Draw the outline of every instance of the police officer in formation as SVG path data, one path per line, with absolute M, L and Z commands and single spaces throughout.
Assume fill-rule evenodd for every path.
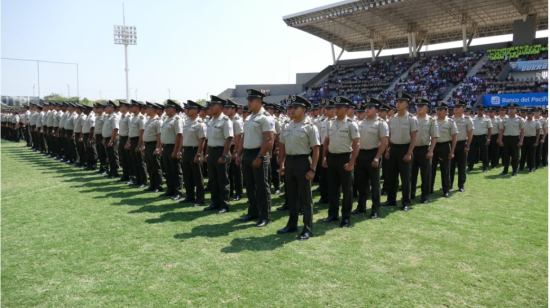
M 280 136 L 279 157 L 280 167 L 281 173 L 284 177 L 287 200 L 289 207 L 289 218 L 287 224 L 284 228 L 277 231 L 280 234 L 298 232 L 298 221 L 300 208 L 303 210 L 303 220 L 304 226 L 302 232 L 298 238 L 301 240 L 306 240 L 313 236 L 312 226 L 313 222 L 313 208 L 311 187 L 311 183 L 316 172 L 316 168 L 319 157 L 319 147 L 320 143 L 318 129 L 311 121 L 306 118 L 306 109 L 311 107 L 311 103 L 306 99 L 300 96 L 293 96 L 287 101 L 291 120 L 285 127 Z
M 207 135 L 207 127 L 200 117 L 199 112 L 203 107 L 194 101 L 188 100 L 186 106 L 188 118 L 184 125 L 183 138 L 182 168 L 186 197 L 179 203 L 192 203 L 196 207 L 204 204 L 204 181 L 202 169 L 202 155 Z
M 226 214 L 229 210 L 229 179 L 228 172 L 231 159 L 230 149 L 233 137 L 233 122 L 223 112 L 224 105 L 227 103 L 224 99 L 211 95 L 210 107 L 211 109 L 211 118 L 207 128 L 208 142 L 207 153 L 205 159 L 207 160 L 212 204 L 204 209 L 205 211 L 216 210 L 218 214 Z
M 378 117 L 378 111 L 382 104 L 380 101 L 374 98 L 366 97 L 366 104 L 358 106 L 358 116 L 359 120 L 358 125 L 360 136 L 360 150 L 356 162 L 355 170 L 357 177 L 354 179 L 357 184 L 359 198 L 357 208 L 351 214 L 365 213 L 368 193 L 370 190 L 372 197 L 372 208 L 370 218 L 375 219 L 379 217 L 380 201 L 381 192 L 380 189 L 380 169 L 382 156 L 388 145 L 389 130 L 386 121 Z
M 349 107 L 353 102 L 344 97 L 339 96 L 335 97 L 336 117 L 328 123 L 327 128 L 326 137 L 324 141 L 324 154 L 322 166 L 327 169 L 329 200 L 329 210 L 328 217 L 322 220 L 328 222 L 338 221 L 340 190 L 341 189 L 343 195 L 342 206 L 342 219 L 340 225 L 342 227 L 349 227 L 352 208 L 353 181 L 352 178 L 354 165 L 359 151 L 359 132 L 357 123 L 347 116 Z
M 392 116 L 389 121 L 390 137 L 389 136 L 390 143 L 388 151 L 386 151 L 385 158 L 388 159 L 388 172 L 387 176 L 388 186 L 388 200 L 381 205 L 384 206 L 397 206 L 397 201 L 396 203 L 398 184 L 398 176 L 400 176 L 402 185 L 402 210 L 407 211 L 410 209 L 411 186 L 410 177 L 411 164 L 413 152 L 416 142 L 416 137 L 418 129 L 418 120 L 411 114 L 407 110 L 412 97 L 406 93 L 398 92 L 396 99 L 396 103 L 397 113 Z
M 339 221 L 340 194 L 343 194 L 340 227 L 350 227 L 350 214 L 365 213 L 368 196 L 372 199 L 370 219 L 378 219 L 380 206 L 395 206 L 400 176 L 402 191 L 402 209 L 407 211 L 415 195 L 418 172 L 421 176 L 421 203 L 429 203 L 429 195 L 433 193 L 439 165 L 443 196 L 449 199 L 454 177 L 454 169 L 458 167 L 458 190 L 463 192 L 466 179 L 466 165 L 471 171 L 479 159 L 483 171 L 497 166 L 502 153 L 503 175 L 508 174 L 511 163 L 513 177 L 526 166 L 530 173 L 547 163 L 545 144 L 548 124 L 547 112 L 539 108 L 522 110 L 518 115 L 519 106 L 513 103 L 499 109 L 477 107 L 475 116 L 464 115 L 465 102 L 456 99 L 451 106 L 443 102 L 434 103 L 435 115 L 429 115 L 430 100 L 416 98 L 417 116 L 407 112 L 412 96 L 398 91 L 396 111 L 374 98 L 369 97 L 357 105 L 345 97 L 339 96 L 333 101 L 325 98 L 317 112 L 306 98 L 294 95 L 288 99 L 288 118 L 281 105 L 265 103 L 262 91 L 248 89 L 248 105 L 241 108 L 243 118 L 238 113 L 239 107 L 234 101 L 210 96 L 208 116 L 201 105 L 189 100 L 184 108 L 176 101 L 168 100 L 166 105 L 139 101 L 96 103 L 93 107 L 71 102 L 47 102 L 43 105 L 33 103 L 25 109 L 2 111 L 2 137 L 15 142 L 22 136 L 33 149 L 67 163 L 83 166 L 114 179 L 119 177 L 119 153 L 125 153 L 121 180 L 150 192 L 162 192 L 163 177 L 168 188 L 162 196 L 170 196 L 173 200 L 200 206 L 205 204 L 203 161 L 208 168 L 212 202 L 204 211 L 216 210 L 218 214 L 228 213 L 230 201 L 241 201 L 243 176 L 249 203 L 248 211 L 241 221 L 257 220 L 256 227 L 265 227 L 271 220 L 271 180 L 277 178 L 269 170 L 281 176 L 285 187 L 285 205 L 279 209 L 290 210 L 287 225 L 276 232 L 282 234 L 298 232 L 298 216 L 303 215 L 304 228 L 298 238 L 305 241 L 313 235 L 313 206 L 311 184 L 317 174 L 321 197 L 317 205 L 329 203 L 328 216 L 323 222 Z M 381 162 L 386 161 L 382 178 L 388 194 L 388 200 L 381 204 Z M 354 185 L 359 193 L 357 208 L 352 211 Z M 270 162 L 277 154 L 280 166 Z M 274 111 L 269 113 L 261 106 L 267 106 Z M 233 187 L 235 199 L 229 200 Z M 183 200 L 183 184 L 187 195 Z

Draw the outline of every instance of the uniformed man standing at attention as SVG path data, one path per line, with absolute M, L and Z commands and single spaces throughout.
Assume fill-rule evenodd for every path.
M 517 108 L 519 105 L 511 102 L 508 106 L 508 110 L 509 114 L 507 118 L 504 118 L 500 124 L 499 141 L 502 148 L 503 146 L 503 163 L 504 169 L 499 175 L 507 175 L 509 170 L 510 160 L 511 158 L 512 170 L 512 176 L 517 176 L 517 172 L 519 163 L 519 150 L 522 146 L 524 140 L 525 126 L 525 121 L 517 115 Z
M 140 188 L 146 187 L 147 183 L 147 177 L 145 157 L 142 151 L 143 141 L 143 135 L 146 119 L 145 121 L 145 116 L 140 113 L 141 108 L 146 104 L 133 100 L 132 99 L 130 108 L 131 116 L 129 120 L 129 128 L 128 139 L 124 148 L 128 150 L 130 167 L 129 170 L 130 179 L 127 184 L 130 185 L 136 185 Z
M 387 201 L 381 204 L 381 206 L 397 206 L 396 202 L 399 179 L 399 175 L 402 183 L 402 210 L 408 211 L 410 207 L 411 186 L 410 179 L 410 171 L 412 156 L 416 142 L 416 137 L 418 129 L 418 121 L 407 110 L 412 97 L 408 93 L 398 92 L 396 99 L 396 105 L 397 113 L 392 116 L 389 121 L 390 137 L 389 136 L 390 143 L 389 147 L 385 155 L 388 160 L 388 171 L 386 181 L 388 181 L 387 189 L 388 197 Z
M 115 145 L 115 140 L 118 133 L 120 119 L 117 113 L 115 112 L 116 104 L 110 100 L 109 100 L 105 108 L 106 118 L 104 122 L 102 133 L 103 138 L 102 143 L 106 148 L 108 156 L 109 167 L 108 174 L 108 178 L 112 179 L 120 177 L 119 176 L 118 170 L 119 166 L 118 153 L 118 149 Z
M 74 137 L 74 131 L 76 120 L 78 116 L 75 110 L 76 105 L 73 103 L 69 103 L 68 111 L 68 115 L 66 119 L 64 124 L 66 145 L 67 149 L 66 152 L 67 156 L 65 162 L 68 164 L 72 164 L 76 162 L 77 158 L 76 145 Z
M 119 101 L 120 120 L 119 125 L 119 134 L 120 138 L 118 144 L 118 149 L 120 165 L 122 167 L 123 173 L 120 181 L 130 181 L 130 175 L 134 172 L 129 170 L 133 167 L 130 163 L 130 147 L 126 147 L 129 137 L 129 126 L 131 119 L 133 115 L 129 112 L 130 102 Z
M 311 103 L 305 98 L 298 96 L 293 96 L 286 102 L 289 106 L 291 121 L 283 130 L 280 137 L 279 158 L 280 166 L 280 170 L 285 179 L 286 197 L 290 210 L 289 220 L 284 228 L 277 231 L 280 234 L 297 232 L 297 227 L 299 215 L 299 210 L 303 209 L 303 219 L 304 227 L 302 232 L 299 237 L 300 240 L 306 240 L 313 236 L 312 228 L 313 210 L 311 186 L 311 182 L 316 172 L 317 161 L 319 157 L 319 144 L 320 146 L 319 134 L 315 125 L 305 118 L 307 108 L 311 108 Z M 309 157 L 311 151 L 312 157 Z
M 83 137 L 81 139 L 83 122 L 85 121 L 87 117 L 83 110 L 84 110 L 84 106 L 80 104 L 77 104 L 76 110 L 75 110 L 78 116 L 76 118 L 73 132 L 76 145 L 77 153 L 77 157 L 76 161 L 74 165 L 80 167 L 84 166 L 86 153 L 85 155 L 86 148 L 83 142 Z
M 536 147 L 535 162 L 535 169 L 541 168 L 540 167 L 543 156 L 543 148 L 548 147 L 546 146 L 545 145 L 545 141 L 548 131 L 548 120 L 545 118 L 541 116 L 542 112 L 544 111 L 540 107 L 535 110 L 535 114 L 534 119 L 540 122 L 541 126 L 541 130 L 539 139 L 537 140 L 538 144 L 537 149 Z M 547 155 L 547 149 L 545 152 L 546 152 Z
M 186 108 L 188 119 L 184 124 L 183 133 L 183 143 L 182 168 L 186 197 L 179 203 L 194 203 L 195 208 L 196 207 L 204 204 L 204 182 L 202 170 L 202 155 L 205 144 L 205 140 L 207 135 L 207 130 L 206 126 L 198 115 L 202 106 L 188 99 Z
M 235 163 L 238 152 L 238 147 L 240 143 L 243 133 L 243 128 L 244 124 L 241 116 L 236 113 L 236 111 L 239 105 L 232 101 L 228 99 L 226 104 L 224 106 L 223 112 L 230 118 L 233 123 L 233 130 L 234 138 L 232 139 L 232 143 L 230 151 L 232 153 L 232 157 L 231 162 L 229 168 L 230 190 L 230 196 L 233 191 L 235 192 L 232 201 L 238 201 L 242 199 L 243 193 L 243 183 L 241 166 L 240 166 Z
M 434 193 L 434 186 L 438 164 L 441 164 L 440 168 L 442 187 L 444 197 L 449 198 L 450 196 L 449 192 L 451 187 L 450 180 L 450 162 L 454 156 L 456 147 L 458 130 L 454 122 L 455 121 L 446 116 L 449 105 L 443 102 L 438 102 L 436 106 L 437 118 L 437 123 L 439 131 L 439 135 L 433 154 L 432 163 L 431 188 L 430 192 Z
M 360 119 L 358 123 L 360 138 L 360 149 L 355 168 L 356 176 L 355 180 L 358 188 L 359 197 L 357 209 L 352 212 L 352 214 L 366 213 L 366 204 L 369 190 L 372 196 L 371 219 L 377 219 L 379 215 L 381 190 L 380 192 L 380 161 L 382 156 L 388 145 L 388 141 L 389 131 L 387 123 L 382 119 L 378 117 L 378 110 L 382 104 L 379 100 L 367 96 L 365 104 L 361 104 L 358 108 L 358 118 Z
M 471 149 L 472 155 L 469 155 L 468 160 L 468 171 L 473 170 L 474 162 L 475 164 L 477 154 L 479 153 L 483 168 L 483 173 L 487 173 L 488 163 L 488 146 L 490 145 L 493 125 L 491 119 L 487 116 L 485 116 L 485 106 L 478 106 L 476 111 L 478 115 L 473 118 L 473 125 L 474 127 L 472 140 L 471 145 Z
M 262 99 L 266 96 L 260 91 L 252 89 L 247 89 L 247 94 L 248 106 L 251 113 L 244 124 L 244 129 L 242 141 L 239 147 L 239 153 L 237 157 L 237 164 L 242 164 L 242 170 L 246 187 L 247 195 L 250 203 L 247 215 L 240 219 L 243 221 L 250 221 L 259 217 L 260 219 L 255 227 L 264 227 L 270 222 L 271 216 L 271 196 L 268 178 L 268 168 L 270 161 L 269 153 L 271 153 L 274 139 L 275 126 L 273 117 L 262 108 Z
M 56 135 L 59 140 L 60 148 L 58 158 L 60 162 L 64 162 L 68 156 L 67 153 L 67 147 L 68 147 L 65 136 L 66 132 L 65 131 L 65 124 L 69 115 L 68 108 L 70 103 L 66 102 L 62 102 L 61 116 L 59 122 L 58 130 Z
M 538 144 L 541 128 L 541 123 L 533 118 L 534 110 L 532 109 L 527 109 L 526 112 L 527 119 L 525 121 L 525 126 L 524 141 L 522 145 L 521 152 L 521 157 L 520 162 L 519 171 L 523 171 L 526 161 L 527 163 L 529 173 L 535 171 L 535 155 Z
M 229 180 L 228 171 L 231 158 L 230 148 L 233 137 L 233 122 L 223 112 L 223 108 L 226 101 L 216 96 L 211 95 L 211 119 L 207 126 L 208 144 L 207 150 L 205 158 L 207 160 L 211 194 L 211 198 L 212 204 L 205 208 L 204 211 L 218 210 L 218 214 L 226 214 L 229 210 Z
M 467 157 L 470 149 L 470 144 L 472 140 L 474 124 L 471 118 L 462 114 L 467 103 L 458 99 L 454 101 L 454 113 L 453 120 L 457 126 L 458 130 L 457 141 L 457 145 L 454 153 L 454 157 L 451 161 L 450 173 L 451 181 L 451 190 L 453 186 L 455 171 L 458 167 L 458 188 L 460 192 L 466 192 L 464 187 L 466 180 Z
M 498 165 L 500 145 L 497 141 L 499 133 L 499 127 L 501 119 L 496 116 L 496 109 L 492 108 L 487 108 L 486 110 L 491 121 L 492 128 L 491 129 L 490 143 L 488 149 L 488 155 L 490 164 L 493 169 Z
M 318 166 L 317 173 L 319 173 L 319 184 L 318 191 L 320 194 L 320 199 L 315 203 L 316 205 L 325 204 L 329 203 L 327 168 L 322 168 L 322 162 L 324 159 L 324 147 L 323 143 L 326 138 L 328 123 L 335 118 L 335 102 L 331 100 L 327 99 L 323 99 L 324 103 L 325 116 L 319 123 L 317 127 L 320 135 L 320 139 L 321 143 L 319 152 L 320 154 Z
M 102 141 L 103 141 L 103 137 L 102 133 L 104 124 L 106 117 L 104 112 L 105 106 L 101 103 L 94 103 L 95 111 L 95 121 L 94 138 L 93 142 L 96 146 L 96 150 L 98 154 L 99 162 L 100 166 L 99 167 L 99 171 L 96 173 L 104 175 L 107 174 L 108 167 L 107 160 L 107 153 L 106 148 Z
M 85 105 L 83 113 L 87 116 L 83 121 L 81 134 L 79 139 L 81 139 L 83 144 L 86 149 L 84 158 L 81 158 L 81 162 L 87 166 L 86 170 L 91 171 L 97 169 L 97 153 L 95 147 L 93 143 L 93 139 L 95 127 L 95 115 L 92 111 L 93 107 L 88 105 Z
M 416 187 L 419 170 L 420 172 L 422 184 L 421 185 L 421 203 L 426 205 L 429 201 L 429 197 L 431 186 L 431 170 L 433 154 L 439 135 L 439 130 L 436 120 L 427 115 L 431 101 L 419 97 L 416 102 L 417 110 L 418 131 L 416 137 L 416 142 L 412 159 L 411 184 L 411 199 L 414 199 L 416 194 Z
M 45 154 L 47 150 L 44 136 L 45 126 L 44 119 L 45 121 L 45 112 L 43 111 L 44 107 L 39 105 L 38 104 L 37 109 L 38 115 L 36 119 L 36 127 L 35 131 L 37 135 L 38 145 L 38 147 L 41 153 Z M 49 103 L 45 102 L 44 105 L 45 106 L 49 105 Z
M 169 99 L 166 104 L 165 111 L 167 116 L 166 120 L 162 123 L 161 132 L 161 137 L 162 149 L 160 149 L 160 145 L 157 145 L 158 148 L 162 157 L 163 163 L 163 170 L 166 177 L 167 189 L 165 193 L 160 196 L 163 197 L 174 197 L 171 199 L 175 201 L 182 198 L 182 184 L 181 153 L 183 128 L 184 122 L 176 113 L 181 111 L 181 106 L 176 102 Z
M 162 121 L 156 113 L 158 107 L 155 103 L 146 102 L 146 112 L 148 117 L 144 127 L 142 152 L 143 150 L 147 164 L 147 169 L 149 176 L 149 187 L 143 191 L 156 193 L 162 191 L 162 170 L 160 161 L 161 157 L 160 153 L 161 143 L 161 137 L 160 139 Z
M 340 186 L 343 194 L 341 227 L 349 227 L 352 207 L 353 181 L 352 177 L 353 169 L 359 150 L 359 132 L 357 123 L 347 117 L 349 105 L 354 103 L 345 97 L 337 96 L 335 100 L 336 114 L 336 118 L 328 123 L 326 137 L 324 141 L 324 154 L 322 166 L 329 169 L 327 171 L 329 195 L 329 208 L 328 217 L 322 220 L 325 222 L 332 222 L 338 220 L 340 192 Z

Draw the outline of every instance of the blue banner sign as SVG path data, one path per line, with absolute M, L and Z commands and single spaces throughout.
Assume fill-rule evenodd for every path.
M 548 106 L 548 93 L 522 93 L 518 94 L 487 94 L 483 95 L 483 106 L 506 106 L 511 103 L 517 104 L 521 106 Z
M 522 72 L 531 71 L 548 70 L 548 59 L 543 59 L 545 60 L 536 60 L 526 61 L 514 62 L 510 62 L 510 72 Z

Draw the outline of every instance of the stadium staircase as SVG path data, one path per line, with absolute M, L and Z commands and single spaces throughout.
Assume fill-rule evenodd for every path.
M 474 67 L 471 68 L 466 75 L 466 78 L 468 78 L 476 75 L 478 71 L 488 59 L 488 55 L 486 54 L 482 57 L 481 57 Z M 453 91 L 461 84 L 459 83 L 458 85 L 454 86 L 448 87 L 444 93 L 444 97 L 442 101 L 446 102 L 449 98 L 451 98 Z

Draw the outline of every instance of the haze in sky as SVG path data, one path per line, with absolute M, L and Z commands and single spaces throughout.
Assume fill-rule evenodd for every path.
M 215 95 L 238 84 L 270 84 L 295 83 L 295 73 L 318 72 L 332 63 L 332 53 L 328 42 L 299 30 L 288 27 L 282 20 L 283 16 L 337 2 L 333 0 L 287 0 L 267 1 L 249 0 L 229 1 L 125 0 L 126 25 L 137 26 L 138 45 L 129 47 L 129 85 L 131 98 L 161 102 L 169 97 L 182 101 L 205 98 L 210 94 Z M 125 98 L 124 46 L 114 44 L 113 25 L 122 25 L 122 2 L 111 0 L 84 1 L 80 0 L 2 0 L 1 5 L 1 57 L 78 63 L 79 75 L 78 94 L 91 100 Z M 37 63 L 2 59 L 1 64 L 1 95 L 28 96 L 38 95 Z M 75 65 L 40 63 L 40 97 L 53 93 L 75 96 L 77 92 L 77 74 Z M 472 46 L 495 41 L 511 41 L 510 36 L 474 40 Z M 370 52 L 344 53 L 342 59 L 370 57 Z M 456 43 L 427 46 L 421 50 L 461 46 L 461 41 Z M 405 49 L 385 51 L 381 55 L 405 53 Z M 548 36 L 548 31 L 540 31 L 536 37 Z

